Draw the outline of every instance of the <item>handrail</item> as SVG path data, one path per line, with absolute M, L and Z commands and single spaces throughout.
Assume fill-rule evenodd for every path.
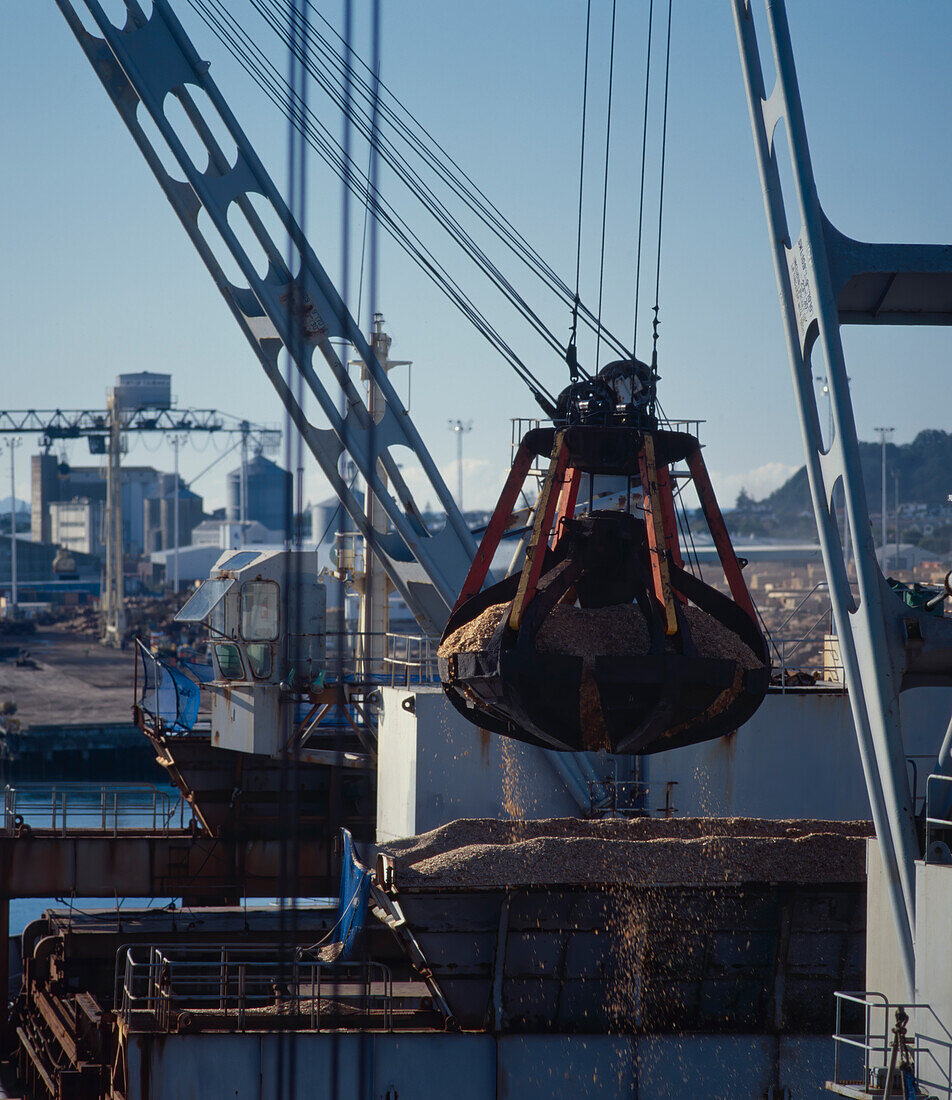
M 121 832 L 150 830 L 163 836 L 186 827 L 186 803 L 182 794 L 162 790 L 151 784 L 94 784 L 65 782 L 53 785 L 37 784 L 5 785 L 3 792 L 3 832 L 13 836 L 26 825 L 33 829 L 49 829 L 64 836 L 68 831 L 99 832 L 116 836 Z
M 773 666 L 773 674 L 779 681 L 771 685 L 771 690 L 784 693 L 793 687 L 802 687 L 803 685 L 787 683 L 790 677 L 798 673 L 813 675 L 824 672 L 844 672 L 840 664 L 819 666 L 812 662 L 791 663 L 790 658 L 805 642 L 812 640 L 808 634 L 798 638 L 774 638 L 775 648 L 779 662 Z M 844 683 L 842 678 L 832 681 L 814 681 L 814 685 L 823 690 L 845 690 Z
M 783 642 L 790 641 L 795 641 L 796 643 L 790 653 L 791 656 L 803 644 L 812 638 L 814 632 L 821 623 L 830 613 L 829 608 L 822 611 L 813 623 L 799 639 L 779 639 Z
M 916 1033 L 908 1045 L 914 1059 L 917 1081 L 932 1088 L 938 1087 L 948 1090 L 952 1087 L 952 1034 L 944 1026 L 932 1007 L 928 1003 L 890 1001 L 885 994 L 875 991 L 836 991 L 834 995 L 836 1007 L 834 1042 L 833 1084 L 843 1086 L 856 1084 L 855 1080 L 842 1071 L 841 1052 L 844 1048 L 862 1051 L 862 1087 L 865 1092 L 882 1095 L 887 1065 L 892 1047 L 890 1040 L 891 1022 L 898 1010 L 906 1012 L 915 1025 Z M 842 1012 L 844 1004 L 853 1004 L 863 1009 L 863 1033 L 843 1032 Z M 875 1025 L 873 1016 L 882 1012 L 882 1031 Z M 936 1053 L 945 1050 L 945 1059 L 940 1063 Z M 926 1035 L 933 1025 L 938 1029 L 936 1035 Z M 938 1080 L 931 1079 L 936 1072 Z
M 933 827 L 936 826 L 947 829 L 952 829 L 952 817 L 939 817 L 933 812 L 934 802 L 933 791 L 937 785 L 944 784 L 948 787 L 944 803 L 948 806 L 952 806 L 952 776 L 932 773 L 928 776 L 926 782 L 925 808 L 926 844 L 926 860 L 929 861 L 929 850 L 931 846 L 933 835 Z
M 803 597 L 793 610 L 791 610 L 787 617 L 777 628 L 778 632 L 783 630 L 816 592 L 822 588 L 829 589 L 828 581 L 822 580 L 816 583 Z M 828 606 L 822 614 L 821 617 L 826 615 L 832 609 Z
M 114 997 L 115 1009 L 128 1032 L 168 1032 L 180 1027 L 183 1012 L 194 1020 L 208 1015 L 220 1028 L 222 1016 L 235 1031 L 264 1030 L 279 1025 L 278 1017 L 297 1016 L 303 1029 L 321 1032 L 353 1024 L 354 1013 L 364 1014 L 363 1030 L 393 1031 L 393 978 L 389 967 L 376 961 L 334 962 L 282 958 L 273 946 L 257 948 L 246 944 L 217 946 L 137 944 L 124 946 L 117 951 Z
M 390 670 L 390 687 L 398 686 L 402 674 L 402 686 L 408 687 L 412 684 L 432 683 L 438 681 L 438 665 L 436 651 L 439 645 L 439 639 L 419 634 L 391 633 L 387 634 L 387 655 L 383 660 Z M 399 651 L 402 647 L 402 657 Z

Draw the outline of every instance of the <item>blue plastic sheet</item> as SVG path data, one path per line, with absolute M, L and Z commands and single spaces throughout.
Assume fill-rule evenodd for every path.
M 140 709 L 154 721 L 159 720 L 166 732 L 190 732 L 197 718 L 200 701 L 200 687 L 183 673 L 155 656 L 141 643 L 137 643 L 137 659 L 139 666 L 139 696 L 137 702 Z
M 190 660 L 180 659 L 177 666 L 196 678 L 201 683 L 208 683 L 215 679 L 214 667 L 210 662 L 206 663 Z
M 342 828 L 342 863 L 338 905 L 337 940 L 342 946 L 339 957 L 343 962 L 351 957 L 365 921 L 370 882 L 370 871 L 357 860 L 352 835 L 346 828 Z

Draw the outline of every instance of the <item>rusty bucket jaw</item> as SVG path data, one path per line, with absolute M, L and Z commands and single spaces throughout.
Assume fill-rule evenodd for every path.
M 530 743 L 568 751 L 599 750 L 643 754 L 714 738 L 737 728 L 757 710 L 770 680 L 767 648 L 707 476 L 697 439 L 685 433 L 618 426 L 575 425 L 560 431 L 539 429 L 525 437 L 472 569 L 443 635 L 443 643 L 462 627 L 492 613 L 498 621 L 476 649 L 441 646 L 440 674 L 447 696 L 466 718 L 479 727 Z M 676 527 L 669 466 L 686 461 L 724 570 L 731 599 L 684 569 Z M 485 590 L 480 589 L 533 457 L 548 453 L 550 464 L 537 505 L 524 570 Z M 622 609 L 622 619 L 638 624 L 640 643 L 627 651 L 615 639 L 596 654 L 562 636 L 558 646 L 540 645 L 540 632 L 566 610 L 554 611 L 561 603 L 597 619 L 600 610 Z M 642 488 L 642 511 L 595 511 L 574 515 L 580 477 L 584 474 L 620 474 Z M 723 652 L 712 651 L 711 633 L 724 640 Z

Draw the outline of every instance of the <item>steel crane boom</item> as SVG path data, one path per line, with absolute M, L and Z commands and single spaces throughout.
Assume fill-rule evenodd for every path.
M 830 222 L 820 203 L 812 165 L 784 0 L 765 0 L 766 27 L 777 81 L 768 93 L 750 0 L 732 0 L 733 9 L 808 472 L 842 663 L 908 989 L 915 989 L 916 863 L 921 854 L 903 740 L 899 694 L 914 687 L 952 685 L 952 617 L 908 606 L 890 586 L 876 557 L 840 327 L 845 324 L 952 325 L 952 301 L 949 296 L 952 256 L 947 245 L 860 242 L 846 237 Z M 813 378 L 813 357 L 824 356 L 831 401 L 831 438 L 824 441 Z M 856 574 L 856 596 L 852 590 L 833 498 L 841 483 Z M 786 143 L 796 205 L 791 204 L 794 221 L 788 220 L 777 150 L 779 142 Z M 949 734 L 935 770 L 949 774 Z
M 167 0 L 156 0 L 148 18 L 136 0 L 124 0 L 128 19 L 121 29 L 106 16 L 97 0 L 82 0 L 103 37 L 87 32 L 71 0 L 55 0 L 214 279 L 290 417 L 359 532 L 364 536 L 424 632 L 439 635 L 475 553 L 474 541 L 450 493 L 391 382 L 238 123 Z M 429 483 L 429 492 L 446 512 L 446 526 L 435 535 L 428 531 L 392 452 L 395 446 L 409 449 Z M 389 533 L 372 530 L 362 506 L 340 471 L 340 458 L 348 454 L 389 520 Z M 334 347 L 334 339 L 351 343 L 386 406 L 373 414 Z M 208 156 L 207 167 L 197 168 L 164 108 L 170 96 L 177 98 Z M 284 351 L 317 404 L 328 427 L 313 424 L 279 365 Z M 230 281 L 198 219 L 203 209 L 239 269 L 245 286 Z M 202 90 L 238 150 L 233 163 L 226 156 L 193 92 Z M 172 178 L 138 114 L 145 109 L 184 175 L 184 181 Z M 261 276 L 234 228 L 243 219 L 267 257 L 267 272 Z M 251 198 L 261 199 L 300 261 L 288 267 L 286 243 L 274 239 Z

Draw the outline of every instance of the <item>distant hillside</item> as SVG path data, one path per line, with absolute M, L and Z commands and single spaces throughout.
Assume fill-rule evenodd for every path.
M 894 506 L 895 485 L 893 475 L 898 471 L 900 502 L 945 505 L 952 490 L 952 434 L 936 429 L 921 431 L 911 443 L 898 445 L 887 444 L 886 453 L 889 508 Z M 774 514 L 793 516 L 812 509 L 805 466 L 800 468 L 790 479 L 763 501 Z M 881 444 L 877 442 L 859 442 L 860 453 L 870 512 L 879 513 L 881 496 Z
M 952 433 L 931 429 L 920 432 L 911 443 L 886 446 L 888 511 L 891 517 L 895 504 L 895 472 L 899 474 L 899 497 L 901 505 L 922 504 L 930 508 L 929 516 L 919 519 L 910 518 L 908 512 L 902 521 L 903 530 L 912 541 L 926 549 L 942 552 L 952 551 L 952 524 L 950 520 L 948 499 L 952 491 Z M 816 538 L 816 529 L 805 466 L 801 468 L 780 487 L 761 501 L 753 501 L 744 491 L 739 495 L 736 508 L 728 514 L 728 525 L 734 536 Z M 860 454 L 870 514 L 879 517 L 881 505 L 881 443 L 860 441 Z M 932 513 L 931 508 L 942 509 L 941 514 Z M 919 529 L 922 523 L 927 523 L 925 531 Z M 879 530 L 877 517 L 874 530 Z

